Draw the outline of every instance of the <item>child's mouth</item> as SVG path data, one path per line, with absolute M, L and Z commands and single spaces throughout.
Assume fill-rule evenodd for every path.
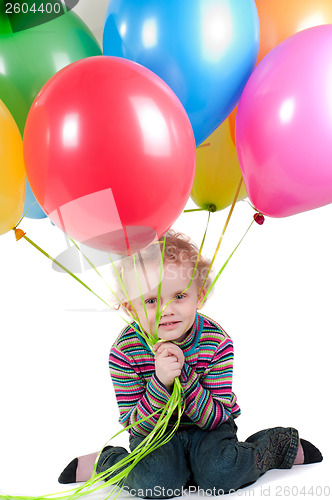
M 176 328 L 179 323 L 181 322 L 178 321 L 174 321 L 176 322 L 169 322 L 161 324 L 159 326 L 167 329 L 171 329 Z

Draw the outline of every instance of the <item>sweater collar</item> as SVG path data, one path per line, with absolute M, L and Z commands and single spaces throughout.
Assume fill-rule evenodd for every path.
M 173 341 L 173 343 L 179 346 L 185 355 L 192 354 L 195 352 L 198 343 L 203 327 L 203 318 L 196 312 L 195 320 L 192 326 L 188 331 L 186 337 L 182 341 L 176 342 L 178 341 Z

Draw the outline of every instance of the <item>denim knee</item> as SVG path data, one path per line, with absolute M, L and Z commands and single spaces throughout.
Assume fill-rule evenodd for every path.
M 127 492 L 135 496 L 143 498 L 169 498 L 183 495 L 184 489 L 190 477 L 190 472 L 180 440 L 175 435 L 172 440 L 148 454 L 138 462 L 125 479 L 123 489 Z M 114 465 L 129 454 L 123 447 L 114 447 L 101 454 L 97 467 L 97 472 L 103 472 Z M 144 437 L 130 436 L 130 448 L 132 452 L 141 442 Z M 121 469 L 107 476 L 106 480 L 118 473 Z
M 209 459 L 200 460 L 195 467 L 193 477 L 198 487 L 215 495 L 222 495 L 236 489 L 240 488 L 246 482 L 252 482 L 250 481 L 243 481 L 243 473 L 237 459 L 238 453 L 242 454 L 239 449 L 242 445 L 233 442 L 221 450 L 215 449 L 213 455 L 212 452 Z
M 183 495 L 184 489 L 190 477 L 190 472 L 181 443 L 177 436 L 174 436 L 171 441 L 153 451 L 136 464 L 126 480 L 126 484 L 129 489 L 128 491 L 136 496 L 144 498 L 169 498 Z M 130 442 L 131 449 L 134 449 L 139 442 L 134 437 Z

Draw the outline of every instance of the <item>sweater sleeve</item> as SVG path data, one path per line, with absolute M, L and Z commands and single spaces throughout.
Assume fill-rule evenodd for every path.
M 212 430 L 228 419 L 232 412 L 232 408 L 236 399 L 232 391 L 233 357 L 234 357 L 232 341 L 228 336 L 219 346 L 204 373 L 200 376 L 197 375 L 192 367 L 187 363 L 184 364 L 180 378 L 180 381 L 184 391 L 185 413 L 196 425 L 205 430 Z
M 119 422 L 125 427 L 136 424 L 133 428 L 129 429 L 130 433 L 135 435 L 142 436 L 148 435 L 150 431 L 154 429 L 155 425 L 159 418 L 161 411 L 167 402 L 170 396 L 167 390 L 158 379 L 154 373 L 147 384 L 135 370 L 133 361 L 128 355 L 113 347 L 110 354 L 109 362 L 110 372 L 120 413 L 120 417 Z M 144 422 L 136 423 L 142 419 L 146 419 Z M 153 414 L 159 410 L 158 414 Z

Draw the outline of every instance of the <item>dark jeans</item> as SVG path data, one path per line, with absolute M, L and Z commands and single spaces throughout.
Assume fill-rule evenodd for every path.
M 218 495 L 235 490 L 255 482 L 262 474 L 271 469 L 287 469 L 292 467 L 297 454 L 299 439 L 297 430 L 293 428 L 287 428 L 277 427 L 261 431 L 251 436 L 244 442 L 239 442 L 236 435 L 237 427 L 232 417 L 218 428 L 212 431 L 204 431 L 197 427 L 186 430 L 178 431 L 170 441 L 145 457 L 135 466 L 126 479 L 124 489 L 134 495 L 145 498 L 166 498 L 183 495 L 184 488 L 189 485 L 195 485 L 200 489 L 207 491 L 213 495 Z M 97 472 L 103 472 L 116 463 L 127 456 L 128 452 L 123 447 L 115 447 L 102 453 L 98 462 Z M 132 450 L 141 442 L 143 438 L 130 436 L 130 449 Z

